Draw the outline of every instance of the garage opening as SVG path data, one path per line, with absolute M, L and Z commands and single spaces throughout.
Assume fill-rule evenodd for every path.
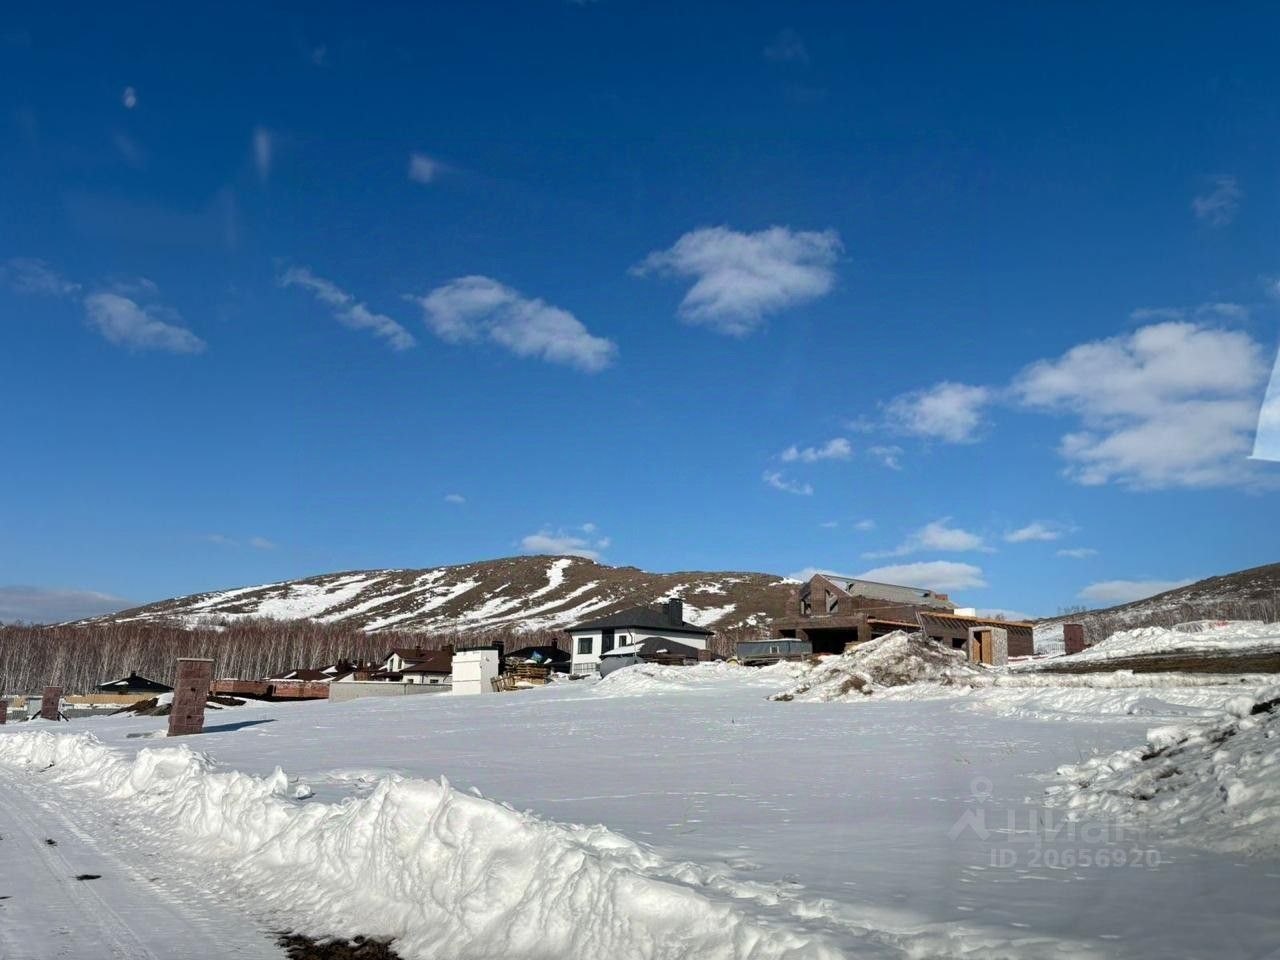
M 858 628 L 810 628 L 805 630 L 814 654 L 839 654 L 844 652 L 845 645 L 849 643 L 855 643 L 860 639 Z

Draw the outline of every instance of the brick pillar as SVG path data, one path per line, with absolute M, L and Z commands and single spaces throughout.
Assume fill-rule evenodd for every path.
M 6 724 L 7 722 L 8 701 L 4 699 L 0 699 L 0 725 Z
M 58 686 L 49 686 L 44 689 L 40 714 L 43 719 L 57 721 L 60 717 L 60 705 L 65 688 Z
M 1083 625 L 1078 623 L 1068 623 L 1063 626 L 1065 653 L 1069 655 L 1082 652 L 1085 648 L 1085 638 Z
M 177 663 L 177 673 L 169 721 L 168 736 L 178 736 L 201 733 L 203 729 L 204 713 L 212 679 L 213 661 L 208 659 L 180 658 Z

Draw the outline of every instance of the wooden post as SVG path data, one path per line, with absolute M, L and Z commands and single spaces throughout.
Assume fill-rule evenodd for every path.
M 1063 625 L 1064 648 L 1067 655 L 1083 652 L 1085 648 L 1085 638 L 1083 625 L 1078 623 L 1067 623 Z
M 8 703 L 7 699 L 0 698 L 0 725 L 7 724 L 7 719 Z
M 55 721 L 59 720 L 61 716 L 60 706 L 64 690 L 62 686 L 49 686 L 44 689 L 40 714 L 42 719 Z
M 177 675 L 169 718 L 168 737 L 202 733 L 204 713 L 212 679 L 213 659 L 179 658 L 177 665 Z

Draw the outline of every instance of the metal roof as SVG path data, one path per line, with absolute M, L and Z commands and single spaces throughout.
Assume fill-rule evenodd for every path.
M 953 610 L 953 604 L 933 591 L 922 588 L 884 583 L 831 574 L 817 574 L 850 595 L 906 604 L 931 606 L 946 610 Z
M 682 620 L 675 624 L 668 618 L 665 608 L 635 607 L 598 619 L 577 624 L 567 628 L 568 632 L 573 632 L 614 628 L 666 631 L 709 636 L 714 632 Z

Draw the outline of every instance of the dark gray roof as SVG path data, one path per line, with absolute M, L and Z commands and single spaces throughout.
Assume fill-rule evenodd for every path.
M 933 591 L 922 588 L 884 583 L 831 574 L 819 574 L 823 577 L 850 595 L 909 605 L 927 606 L 945 610 L 953 610 L 953 604 L 948 600 L 942 599 Z
M 569 631 L 578 631 L 608 629 L 633 629 L 675 632 L 708 636 L 712 635 L 713 631 L 694 625 L 682 620 L 677 624 L 669 620 L 664 608 L 636 607 L 598 619 L 577 624 L 568 628 Z
M 681 656 L 687 658 L 696 658 L 699 652 L 697 649 L 681 643 L 667 639 L 652 637 L 645 639 L 639 646 L 638 652 L 641 657 L 652 656 L 663 654 L 671 656 Z

